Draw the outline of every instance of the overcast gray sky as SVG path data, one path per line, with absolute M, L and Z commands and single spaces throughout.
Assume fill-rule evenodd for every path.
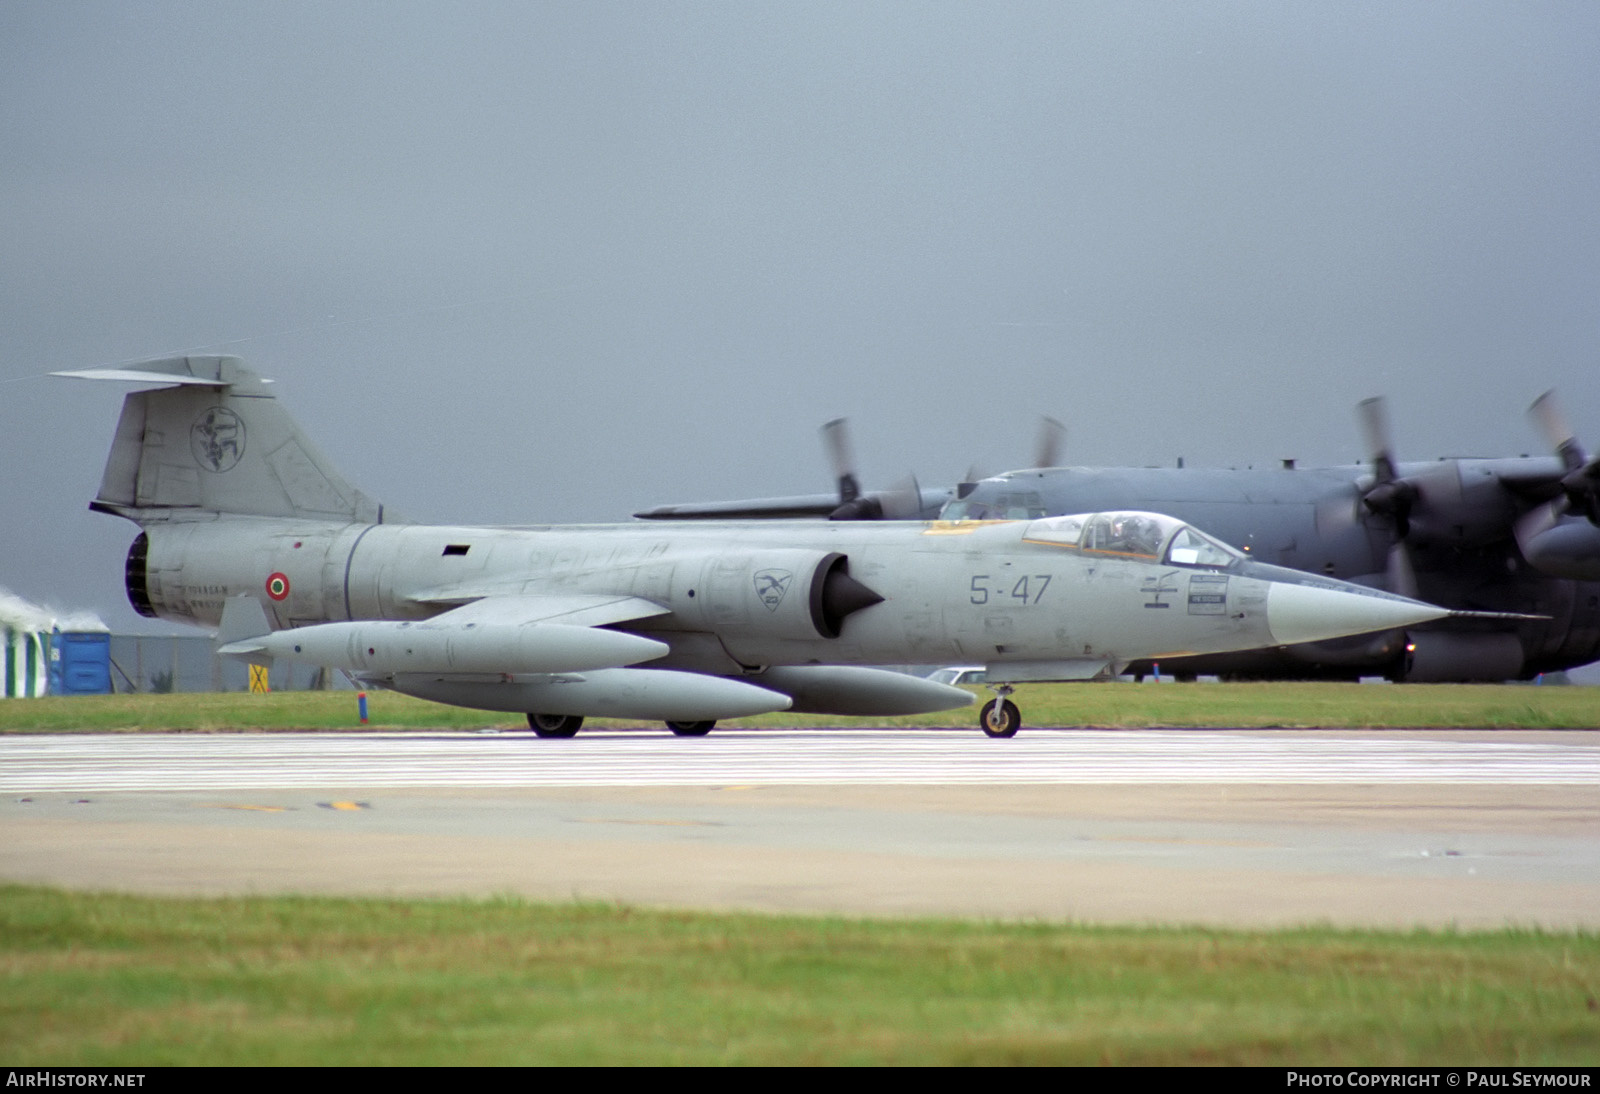
M 1066 461 L 1083 464 L 1349 462 L 1364 456 L 1352 404 L 1387 394 L 1402 458 L 1539 452 L 1523 408 L 1554 385 L 1590 444 L 1600 447 L 1600 6 L 1592 3 L 752 3 L 0 2 L 0 585 L 61 608 L 95 608 L 116 628 L 132 627 L 119 571 L 133 526 L 88 512 L 124 388 L 36 378 L 43 373 L 180 352 L 236 352 L 279 383 L 279 396 L 348 477 L 415 519 L 477 523 L 620 519 L 644 504 L 827 489 L 817 426 L 849 414 L 866 482 L 885 486 L 911 469 L 929 484 L 1027 463 L 1038 413 L 1067 423 Z

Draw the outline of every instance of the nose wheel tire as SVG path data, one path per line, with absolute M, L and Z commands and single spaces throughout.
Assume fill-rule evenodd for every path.
M 984 705 L 980 713 L 980 726 L 987 735 L 993 738 L 1007 738 L 1015 736 L 1021 726 L 1020 710 L 1009 700 L 995 699 Z
M 665 723 L 673 734 L 680 736 L 695 737 L 705 736 L 712 730 L 716 723 L 713 719 L 706 721 L 669 721 Z
M 577 734 L 583 723 L 582 716 L 569 716 L 529 713 L 526 718 L 535 735 L 541 738 L 571 738 Z

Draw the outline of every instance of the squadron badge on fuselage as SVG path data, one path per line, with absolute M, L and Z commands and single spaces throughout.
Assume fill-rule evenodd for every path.
M 791 571 L 776 569 L 766 569 L 754 573 L 754 585 L 757 596 L 770 611 L 776 611 L 784 598 L 792 578 Z

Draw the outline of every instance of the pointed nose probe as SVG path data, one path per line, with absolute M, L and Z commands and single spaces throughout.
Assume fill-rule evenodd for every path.
M 1281 645 L 1318 641 L 1415 625 L 1447 617 L 1451 611 L 1417 601 L 1390 596 L 1285 582 L 1272 582 L 1267 595 L 1267 624 L 1274 641 Z

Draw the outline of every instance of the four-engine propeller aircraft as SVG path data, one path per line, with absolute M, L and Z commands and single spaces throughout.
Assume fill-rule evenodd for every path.
M 1006 695 L 1015 682 L 1092 678 L 1117 673 L 1131 662 L 1295 643 L 1409 626 L 1451 614 L 1414 600 L 1256 562 L 1177 519 L 1152 513 L 1118 512 L 1001 522 L 735 522 L 487 528 L 408 524 L 348 483 L 300 432 L 263 381 L 232 356 L 181 357 L 63 375 L 164 385 L 127 395 L 94 509 L 131 519 L 142 527 L 125 562 L 131 604 L 144 615 L 218 627 L 222 652 L 260 663 L 278 657 L 345 669 L 363 681 L 423 698 L 482 709 L 523 712 L 540 736 L 571 736 L 587 715 L 661 719 L 680 735 L 703 735 L 717 720 L 779 710 L 884 716 L 951 708 L 971 702 L 967 692 L 866 665 L 983 661 L 1000 692 L 979 719 L 990 736 L 1014 735 L 1022 717 Z
M 1170 513 L 1258 559 L 1471 611 L 1501 613 L 1500 618 L 1458 617 L 1373 637 L 1161 660 L 1161 669 L 1183 676 L 1208 672 L 1241 677 L 1350 678 L 1375 674 L 1408 681 L 1501 681 L 1579 666 L 1600 659 L 1600 457 L 1590 458 L 1547 392 L 1530 411 L 1558 457 L 1444 460 L 1398 464 L 1382 404 L 1370 399 L 1359 406 L 1372 460 L 1367 466 L 1222 469 L 1057 467 L 1062 427 L 1047 418 L 1033 466 L 939 490 L 911 486 L 882 491 L 861 491 L 838 422 L 824 428 L 841 486 L 840 494 L 666 506 L 635 515 L 655 519 L 753 519 L 778 513 L 847 519 L 908 518 L 934 513 L 946 520 L 1035 519 L 1054 514 L 1129 508 Z M 1148 672 L 1152 662 L 1136 658 L 1129 671 Z

